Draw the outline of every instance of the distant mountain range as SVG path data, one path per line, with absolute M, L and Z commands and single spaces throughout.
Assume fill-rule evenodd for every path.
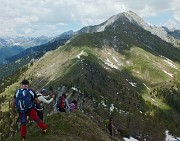
M 45 43 L 46 43 L 52 39 L 52 37 L 42 36 L 38 37 L 34 38 L 36 37 L 4 37 L 2 38 L 1 36 L 0 41 L 0 48 L 5 47 L 10 47 L 19 46 L 25 49 L 31 47 L 41 45 Z
M 6 63 L 6 62 L 5 58 L 15 55 L 26 49 L 30 47 L 37 46 L 44 44 L 50 41 L 51 40 L 53 39 L 45 36 L 41 36 L 41 37 L 34 38 L 30 37 L 8 37 L 0 38 L 0 55 L 1 53 L 0 60 L 0 64 L 5 63 Z
M 63 45 L 74 35 L 73 31 L 67 31 L 69 32 L 64 32 L 64 33 L 54 38 L 48 42 L 44 44 L 37 46 L 30 47 L 24 50 L 19 50 L 19 53 L 18 53 L 13 56 L 6 57 L 3 61 L 5 63 L 0 66 L 0 80 L 6 78 L 7 76 L 12 74 L 18 70 L 25 65 L 32 61 L 32 62 L 37 59 L 41 58 L 46 52 L 57 49 L 58 47 Z M 19 49 L 23 49 L 22 48 L 18 47 L 15 47 L 15 50 Z M 10 50 L 12 51 L 13 47 L 12 46 Z M 8 49 L 10 48 L 5 48 L 7 50 L 10 52 Z M 4 49 L 4 48 L 2 48 L 2 52 Z M 15 53 L 15 52 L 16 51 L 12 52 Z

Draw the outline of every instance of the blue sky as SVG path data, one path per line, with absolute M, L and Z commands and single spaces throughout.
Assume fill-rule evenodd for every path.
M 26 36 L 35 37 L 44 35 L 47 36 L 55 36 L 69 30 L 73 30 L 76 31 L 85 26 L 99 24 L 103 22 L 113 15 L 131 10 L 137 14 L 141 17 L 147 22 L 152 25 L 159 26 L 166 26 L 172 28 L 180 29 L 180 0 L 68 0 L 70 1 L 64 0 L 12 0 L 0 0 L 0 7 L 1 11 L 0 16 L 0 37 L 7 36 Z
M 172 16 L 173 18 L 173 14 L 172 13 L 164 12 L 165 13 L 161 13 L 155 16 L 152 16 L 143 18 L 147 23 L 158 26 L 169 26 L 169 28 L 173 28 L 173 27 L 174 25 L 167 25 L 167 24 L 170 19 L 173 19 Z M 178 28 L 179 28 L 176 24 L 176 27 L 174 27 L 175 29 L 177 27 Z

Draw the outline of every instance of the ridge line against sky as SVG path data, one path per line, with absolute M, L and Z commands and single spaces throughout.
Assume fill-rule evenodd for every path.
M 148 23 L 152 25 L 159 26 L 166 26 L 172 28 L 180 29 L 180 0 L 105 0 L 107 1 L 101 0 L 57 0 L 55 1 L 49 0 L 0 0 L 0 7 L 1 11 L 0 16 L 0 37 L 9 36 L 9 37 L 18 36 L 24 36 L 35 37 L 44 35 L 47 36 L 54 36 L 59 35 L 64 32 L 71 30 L 76 31 L 80 29 L 85 26 L 91 25 L 95 25 L 99 24 L 103 22 L 112 16 L 120 13 L 129 11 L 130 10 L 136 13 Z

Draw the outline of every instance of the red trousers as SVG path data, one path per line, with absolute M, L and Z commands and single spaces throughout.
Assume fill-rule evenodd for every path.
M 21 137 L 25 137 L 27 132 L 26 128 L 26 124 L 27 116 L 29 116 L 32 120 L 36 121 L 37 125 L 43 130 L 47 128 L 46 125 L 38 116 L 35 109 L 33 107 L 28 113 L 24 114 L 20 114 L 20 120 L 21 124 L 20 133 Z

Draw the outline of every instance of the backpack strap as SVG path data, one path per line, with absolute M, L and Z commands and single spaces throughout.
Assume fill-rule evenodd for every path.
M 34 99 L 35 95 L 34 92 L 32 90 L 28 89 L 30 93 L 33 97 Z
M 19 89 L 16 93 L 16 98 L 18 96 L 19 92 L 19 91 L 28 90 L 29 92 L 33 97 L 34 99 L 34 95 L 35 95 L 33 91 L 30 89 Z
M 21 89 L 17 90 L 15 97 L 16 99 L 18 96 L 18 94 L 20 90 Z

